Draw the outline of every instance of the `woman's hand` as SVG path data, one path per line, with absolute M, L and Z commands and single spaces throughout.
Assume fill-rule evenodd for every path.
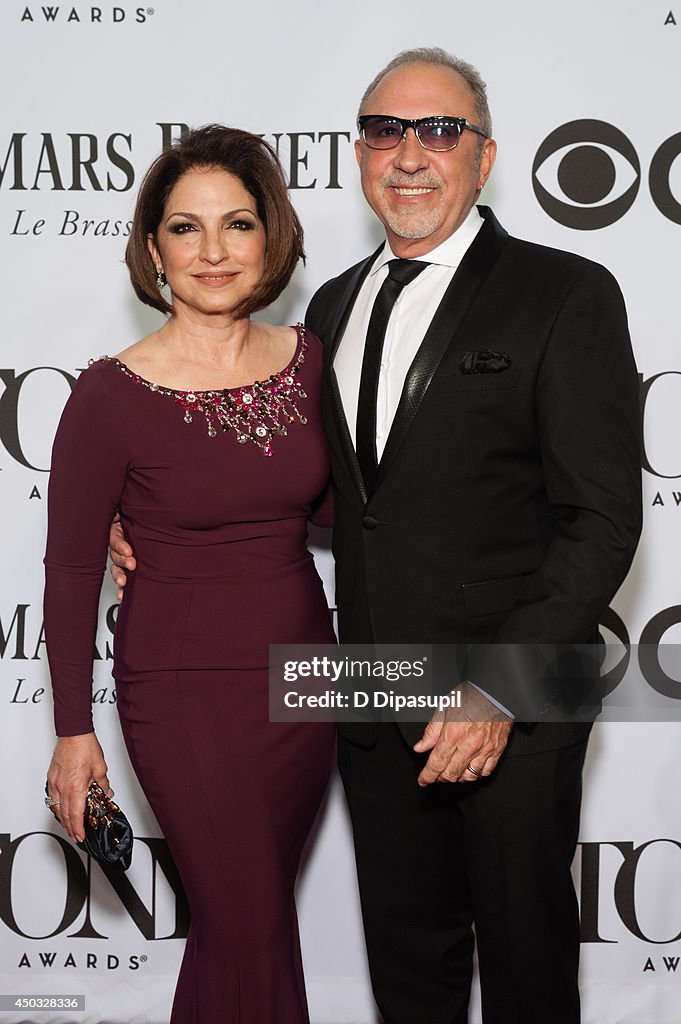
M 127 581 L 126 571 L 134 571 L 137 565 L 132 549 L 126 540 L 120 521 L 120 516 L 116 513 L 111 525 L 109 539 L 109 553 L 113 563 L 110 569 L 112 577 L 118 588 L 117 592 L 118 600 L 122 601 L 123 591 Z
M 101 747 L 94 732 L 85 734 L 58 738 L 47 775 L 48 794 L 55 802 L 52 810 L 72 840 L 80 843 L 84 838 L 84 828 L 83 824 L 86 795 L 91 782 L 95 780 L 109 797 L 114 796 L 107 775 L 107 767 Z

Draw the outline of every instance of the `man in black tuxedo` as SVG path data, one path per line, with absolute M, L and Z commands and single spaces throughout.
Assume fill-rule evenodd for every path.
M 371 83 L 361 103 L 357 154 L 365 197 L 386 228 L 386 246 L 320 289 L 311 302 L 305 322 L 325 342 L 326 418 L 336 495 L 334 543 L 340 639 L 346 642 L 524 645 L 592 643 L 598 622 L 631 565 L 641 521 L 637 380 L 621 292 L 607 270 L 579 257 L 511 238 L 488 209 L 475 205 L 496 157 L 484 84 L 475 70 L 438 49 L 402 53 Z M 388 723 L 341 726 L 339 761 L 353 824 L 363 914 L 374 993 L 386 1024 L 462 1024 L 467 1018 L 475 927 L 485 1024 L 576 1024 L 580 1017 L 577 981 L 580 921 L 569 869 L 577 842 L 582 775 L 589 726 L 575 722 L 519 724 L 533 716 L 522 669 L 465 682 L 463 707 L 425 728 Z

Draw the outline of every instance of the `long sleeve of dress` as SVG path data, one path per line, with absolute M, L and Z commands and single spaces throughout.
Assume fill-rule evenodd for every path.
M 44 603 L 46 643 L 53 689 L 55 726 L 58 737 L 92 732 L 92 667 L 100 592 L 107 559 L 109 527 L 121 495 L 130 458 L 130 449 L 124 425 L 124 413 L 113 400 L 98 363 L 82 374 L 63 412 L 53 445 L 48 501 L 48 536 L 45 560 L 46 582 Z

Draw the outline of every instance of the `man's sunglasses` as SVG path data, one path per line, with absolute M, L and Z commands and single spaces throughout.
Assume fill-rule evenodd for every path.
M 444 152 L 455 149 L 463 130 L 467 129 L 485 138 L 489 137 L 482 129 L 462 117 L 432 116 L 413 119 L 408 119 L 385 115 L 363 115 L 358 118 L 359 131 L 365 144 L 372 149 L 387 150 L 395 148 L 404 138 L 408 129 L 412 128 L 421 146 L 428 150 Z

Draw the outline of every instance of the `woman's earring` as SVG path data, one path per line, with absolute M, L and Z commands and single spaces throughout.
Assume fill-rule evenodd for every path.
M 156 283 L 159 290 L 162 290 L 167 283 L 165 275 L 162 269 L 159 267 L 157 270 Z

